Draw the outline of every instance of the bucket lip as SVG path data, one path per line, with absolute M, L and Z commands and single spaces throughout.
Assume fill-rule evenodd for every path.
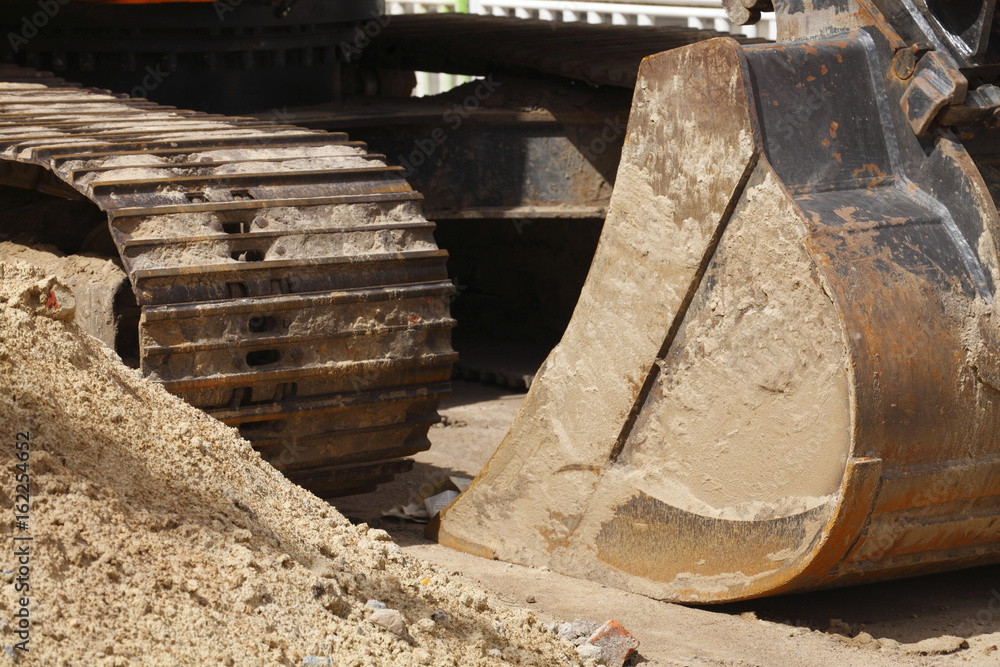
M 702 603 L 726 603 L 817 587 L 825 582 L 831 569 L 847 555 L 862 533 L 875 502 L 882 471 L 882 460 L 878 458 L 849 458 L 841 487 L 829 518 L 825 524 L 815 535 L 810 546 L 796 558 L 779 569 L 754 577 L 746 586 L 730 586 L 720 593 L 715 591 L 706 596 L 706 591 L 693 588 L 685 590 L 668 590 L 664 598 L 679 602 Z

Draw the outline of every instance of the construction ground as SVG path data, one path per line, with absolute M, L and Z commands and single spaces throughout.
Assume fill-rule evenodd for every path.
M 5 444 L 0 509 L 8 519 L 22 502 L 15 492 L 16 451 L 29 451 L 30 511 L 22 525 L 5 519 L 0 526 L 3 553 L 0 593 L 0 665 L 413 665 L 584 664 L 572 643 L 557 636 L 555 622 L 619 620 L 641 643 L 630 665 L 1000 665 L 1000 567 L 989 567 L 894 582 L 707 608 L 674 605 L 537 569 L 482 559 L 449 550 L 424 539 L 421 525 L 382 517 L 383 510 L 409 501 L 422 486 L 448 475 L 473 476 L 487 460 L 515 416 L 524 394 L 459 380 L 442 410 L 443 423 L 432 430 L 433 449 L 418 456 L 415 469 L 375 493 L 338 499 L 332 506 L 281 478 L 233 431 L 142 378 L 73 322 L 73 297 L 58 281 L 22 264 L 0 264 L 0 426 Z M 21 572 L 12 555 L 30 536 L 28 591 L 15 590 Z M 16 614 L 24 605 L 30 618 L 26 650 Z

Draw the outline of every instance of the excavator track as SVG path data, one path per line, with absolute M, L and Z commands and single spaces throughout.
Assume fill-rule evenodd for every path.
M 93 202 L 107 214 L 111 234 L 141 310 L 139 337 L 141 372 L 185 400 L 238 429 L 267 459 L 294 481 L 326 497 L 368 490 L 413 465 L 404 457 L 428 448 L 427 428 L 437 420 L 436 405 L 450 390 L 449 379 L 456 354 L 451 350 L 449 301 L 455 289 L 445 273 L 446 252 L 436 248 L 432 224 L 420 215 L 420 198 L 396 168 L 343 134 L 313 131 L 249 118 L 234 118 L 181 110 L 71 84 L 47 73 L 2 65 L 0 75 L 0 183 Z

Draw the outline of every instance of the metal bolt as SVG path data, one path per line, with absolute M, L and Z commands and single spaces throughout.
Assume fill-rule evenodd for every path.
M 900 80 L 906 80 L 912 77 L 916 68 L 917 60 L 917 56 L 913 47 L 898 50 L 893 58 L 893 72 Z

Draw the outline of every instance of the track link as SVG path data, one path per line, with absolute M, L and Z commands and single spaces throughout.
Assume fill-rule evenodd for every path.
M 396 169 L 343 134 L 310 131 L 251 118 L 224 117 L 175 109 L 69 84 L 49 74 L 11 66 L 0 66 L 0 182 L 90 201 L 107 213 L 111 232 L 142 312 L 139 335 L 142 373 L 238 430 L 272 463 L 293 480 L 327 497 L 367 490 L 412 466 L 404 457 L 428 448 L 427 428 L 437 420 L 437 404 L 450 390 L 449 379 L 456 356 L 450 345 L 449 301 L 454 289 L 445 272 L 446 253 L 433 242 L 434 224 L 421 217 L 419 197 Z

